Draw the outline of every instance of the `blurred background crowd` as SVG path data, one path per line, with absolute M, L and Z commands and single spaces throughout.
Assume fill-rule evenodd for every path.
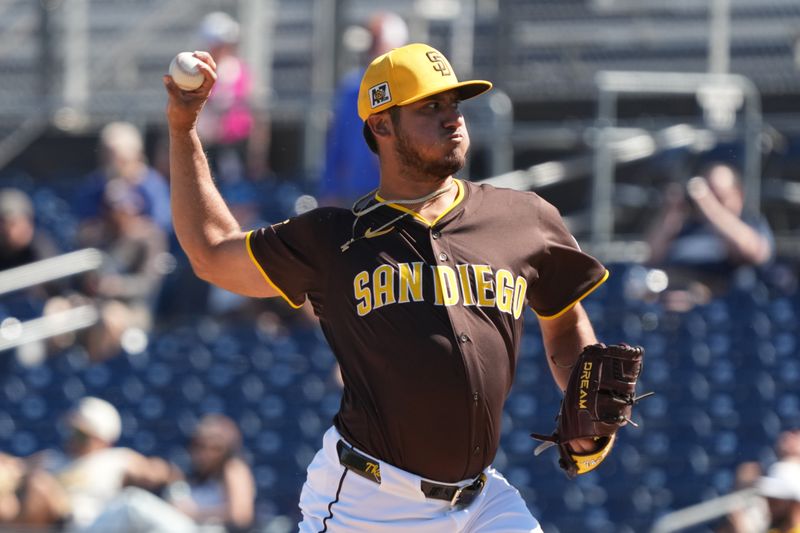
M 642 388 L 658 392 L 637 410 L 638 430 L 625 429 L 612 456 L 596 471 L 567 482 L 550 455 L 534 459 L 529 432 L 546 429 L 561 397 L 549 379 L 534 315 L 529 313 L 516 381 L 506 412 L 498 467 L 521 491 L 547 533 L 677 531 L 754 533 L 800 527 L 800 358 L 798 354 L 800 236 L 800 0 L 370 0 L 0 0 L 0 529 L 81 531 L 251 531 L 279 533 L 293 530 L 299 515 L 296 503 L 307 465 L 339 405 L 340 382 L 334 360 L 309 309 L 294 311 L 282 302 L 246 299 L 209 286 L 194 276 L 171 228 L 162 74 L 177 51 L 204 49 L 214 54 L 220 78 L 198 126 L 218 186 L 243 228 L 258 228 L 323 205 L 346 206 L 378 185 L 376 160 L 363 141 L 355 100 L 363 67 L 375 56 L 407 42 L 425 41 L 448 55 L 458 76 L 493 80 L 495 90 L 463 106 L 472 139 L 472 155 L 460 178 L 537 192 L 559 208 L 582 247 L 608 264 L 612 278 L 584 303 L 602 340 L 642 344 L 647 352 Z M 692 519 L 678 526 L 672 512 L 689 507 Z

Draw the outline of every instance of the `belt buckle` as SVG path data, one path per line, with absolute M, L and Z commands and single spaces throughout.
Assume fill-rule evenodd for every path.
M 452 498 L 450 503 L 452 507 L 460 506 L 461 507 L 468 507 L 476 497 L 482 490 L 485 484 L 486 480 L 485 474 L 481 473 L 479 477 L 474 480 L 471 484 L 457 489 Z
M 454 506 L 460 505 L 460 498 L 465 488 L 468 488 L 468 486 L 464 486 L 466 487 L 459 487 L 455 492 L 450 502 L 451 507 L 456 507 Z

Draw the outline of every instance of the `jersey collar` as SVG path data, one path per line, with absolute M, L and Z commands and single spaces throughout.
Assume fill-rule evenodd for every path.
M 428 227 L 433 227 L 447 215 L 451 212 L 461 203 L 465 196 L 465 187 L 461 180 L 454 178 L 458 191 L 456 196 L 451 205 L 446 208 L 435 220 L 429 221 L 418 213 L 401 205 L 393 203 L 385 203 L 385 205 L 392 208 L 410 215 L 416 220 Z M 380 202 L 386 202 L 376 191 L 374 198 Z

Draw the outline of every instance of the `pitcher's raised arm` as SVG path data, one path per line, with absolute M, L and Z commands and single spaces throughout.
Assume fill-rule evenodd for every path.
M 203 279 L 223 288 L 247 296 L 262 297 L 277 296 L 277 291 L 266 282 L 249 256 L 246 243 L 246 234 L 235 219 L 214 184 L 196 127 L 198 117 L 217 78 L 216 66 L 211 55 L 205 52 L 195 52 L 205 79 L 200 87 L 191 91 L 181 90 L 169 74 L 162 78 L 168 94 L 167 115 L 170 139 L 170 171 L 171 205 L 174 228 L 181 246 L 187 255 L 196 274 Z

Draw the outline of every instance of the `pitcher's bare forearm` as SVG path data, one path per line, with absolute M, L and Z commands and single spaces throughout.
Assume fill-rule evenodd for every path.
M 567 388 L 574 364 L 585 346 L 598 342 L 591 323 L 581 304 L 577 304 L 565 313 L 557 318 L 551 319 L 540 319 L 539 323 L 548 364 L 556 384 L 562 392 Z M 589 453 L 596 450 L 597 446 L 592 438 L 571 440 L 569 444 L 574 451 L 580 453 Z
M 572 366 L 585 346 L 596 343 L 597 341 L 591 322 L 581 304 L 577 303 L 573 308 L 557 318 L 551 319 L 540 319 L 539 323 L 548 364 L 554 380 L 562 392 L 567 386 Z
M 239 225 L 231 213 L 213 182 L 202 146 L 195 130 L 184 133 L 170 131 L 170 155 L 171 201 L 174 227 L 181 246 L 193 262 L 203 263 L 203 257 L 227 239 L 242 233 Z

